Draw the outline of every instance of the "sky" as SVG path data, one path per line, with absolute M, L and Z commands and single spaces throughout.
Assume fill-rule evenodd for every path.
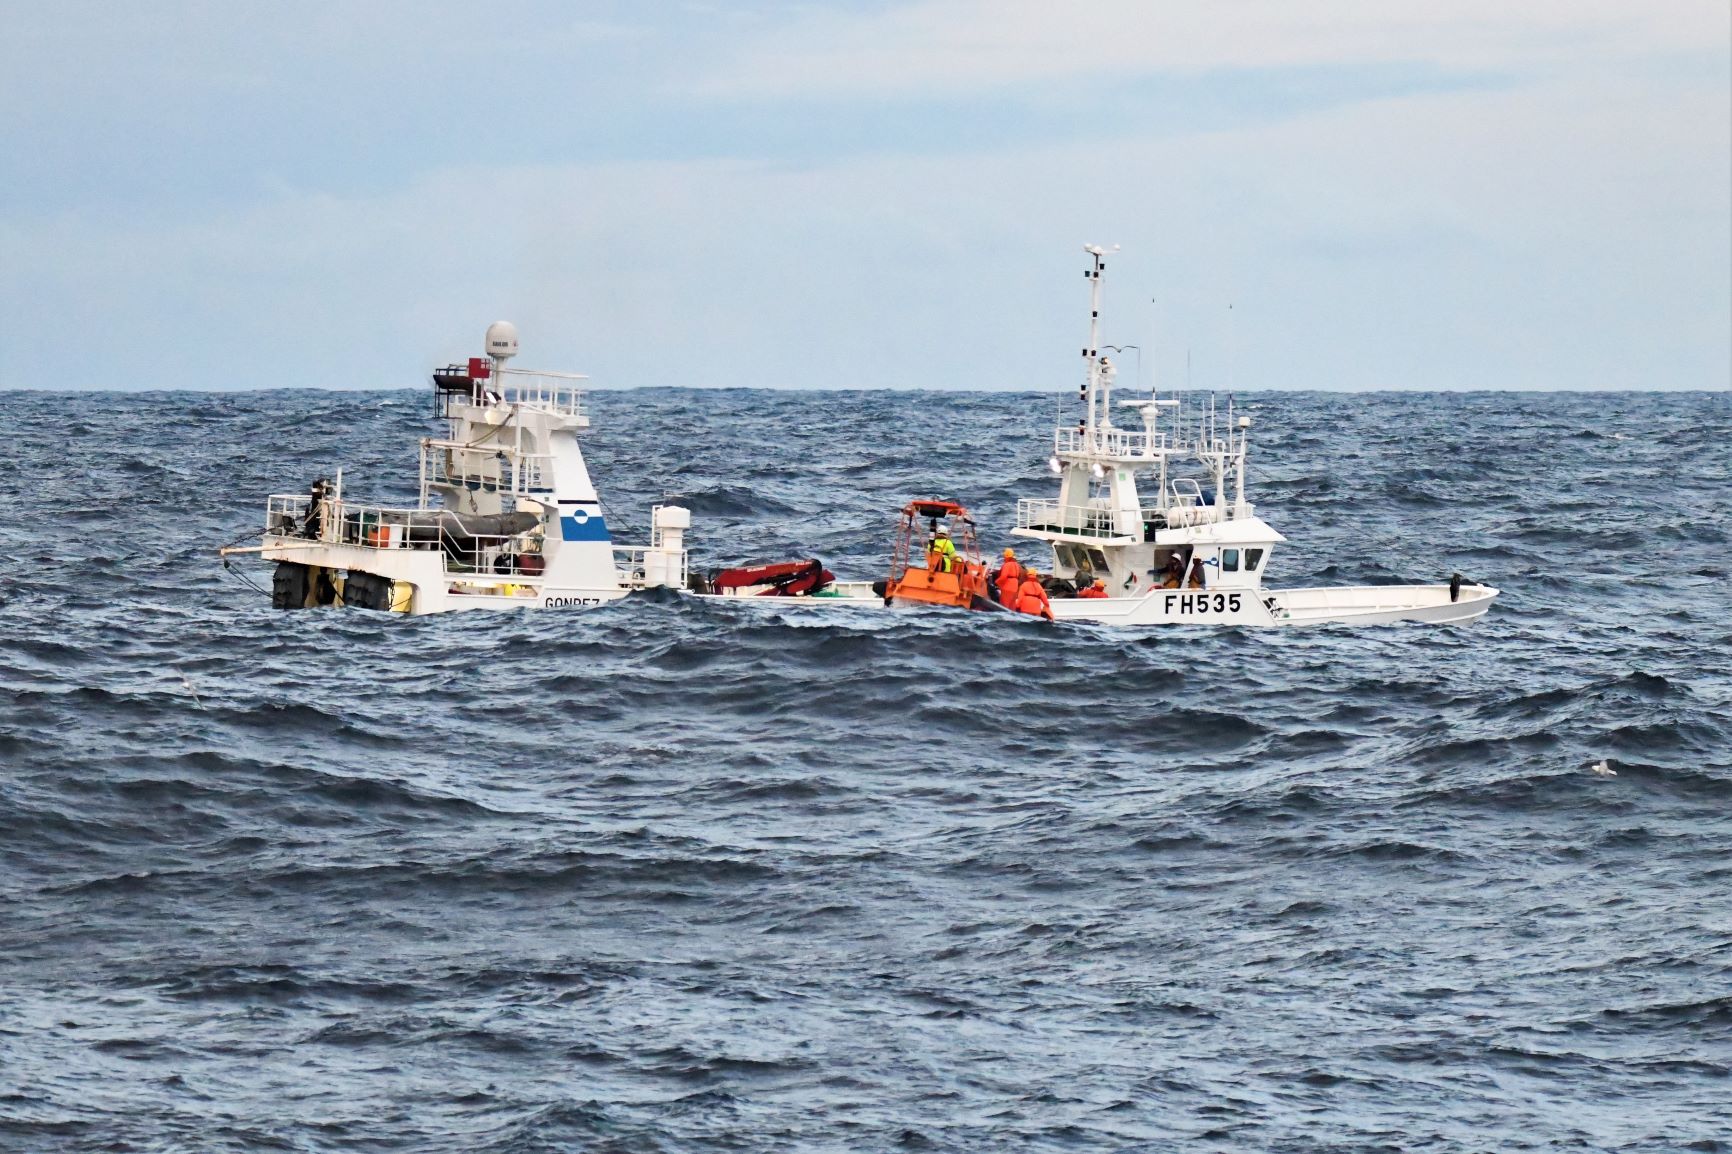
M 342 2 L 0 0 L 0 388 L 413 388 L 433 365 L 479 353 L 488 322 L 517 323 L 524 367 L 586 371 L 597 386 L 1070 390 L 1080 376 L 1088 307 L 1083 244 L 1122 245 L 1107 261 L 1102 343 L 1138 345 L 1120 363 L 1156 387 L 1267 389 L 1732 389 L 1732 4 L 1725 0 L 1089 0 L 915 0 L 903 3 Z

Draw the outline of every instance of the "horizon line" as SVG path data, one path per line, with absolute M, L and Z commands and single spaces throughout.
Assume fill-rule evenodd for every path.
M 1332 388 L 1281 386 L 1190 387 L 1155 391 L 1169 395 L 1192 394 L 1225 394 L 1316 393 L 1334 395 L 1425 394 L 1705 394 L 1732 393 L 1732 384 L 1714 387 L 1597 387 L 1519 386 Z M 952 395 L 1063 396 L 1071 393 L 1071 385 L 1047 389 L 941 388 L 907 385 L 856 386 L 704 385 L 587 385 L 581 392 L 692 391 L 718 392 L 835 393 L 931 393 Z M 248 395 L 267 393 L 419 393 L 429 385 L 364 386 L 326 385 L 149 388 L 127 389 L 90 386 L 49 387 L 0 385 L 0 394 L 75 394 L 141 396 L 156 394 Z M 1137 389 L 1124 389 L 1132 393 L 1142 393 Z

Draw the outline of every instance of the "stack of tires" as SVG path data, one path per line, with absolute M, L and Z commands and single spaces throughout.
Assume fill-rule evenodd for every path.
M 272 586 L 272 606 L 276 609 L 298 609 L 306 607 L 309 593 L 309 567 L 291 562 L 280 562 L 274 572 Z
M 351 607 L 381 611 L 390 611 L 393 583 L 389 578 L 351 570 L 348 575 L 343 592 L 343 604 Z
M 273 575 L 272 588 L 272 608 L 287 610 L 304 608 L 310 605 L 327 606 L 340 604 L 351 607 L 383 611 L 392 609 L 393 581 L 389 578 L 352 570 L 344 581 L 340 600 L 333 579 L 332 571 L 293 562 L 279 562 Z

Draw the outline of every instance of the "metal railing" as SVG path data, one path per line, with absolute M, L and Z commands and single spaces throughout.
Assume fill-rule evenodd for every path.
M 1158 529 L 1204 525 L 1233 519 L 1233 508 L 1201 504 L 1182 498 L 1168 506 L 1144 506 L 1137 510 L 1117 510 L 1094 506 L 1067 506 L 1055 501 L 1024 499 L 1018 501 L 1016 528 L 1097 539 L 1131 537 L 1149 540 Z
M 267 534 L 375 550 L 440 551 L 446 574 L 495 574 L 538 578 L 545 570 L 541 539 L 535 529 L 514 535 L 451 534 L 439 519 L 445 510 L 361 506 L 331 498 L 315 503 L 307 494 L 269 496 L 267 506 Z
M 447 441 L 430 441 L 424 445 L 424 467 L 427 483 L 484 491 L 499 491 L 511 494 L 531 494 L 552 492 L 552 454 L 521 454 L 487 445 L 462 445 Z
M 621 585 L 634 588 L 663 585 L 686 588 L 688 584 L 688 565 L 686 552 L 682 549 L 676 553 L 664 550 L 659 545 L 643 546 L 628 546 L 614 545 L 613 550 L 617 576 Z
M 330 523 L 327 538 L 339 544 L 358 545 L 366 548 L 381 549 L 439 548 L 444 540 L 443 531 L 435 527 L 423 529 L 414 526 L 411 514 L 418 512 L 425 518 L 426 511 L 352 505 L 337 499 L 325 502 Z
M 570 417 L 584 417 L 584 392 L 575 382 L 587 380 L 582 374 L 504 368 L 499 371 L 498 389 L 505 403 L 540 409 Z
M 1095 538 L 1140 537 L 1146 522 L 1164 523 L 1164 511 L 1152 507 L 1139 510 L 1117 510 L 1105 507 L 1066 505 L 1054 500 L 1020 499 L 1017 504 L 1017 528 Z
M 452 417 L 452 406 L 502 407 L 517 406 L 544 411 L 587 422 L 583 404 L 584 392 L 576 383 L 587 379 L 584 375 L 537 370 L 501 369 L 495 376 L 480 378 L 457 377 L 441 382 L 435 393 L 435 416 L 441 418 Z
M 1175 452 L 1179 449 L 1166 432 L 1157 432 L 1152 435 L 1142 429 L 1097 429 L 1092 435 L 1081 429 L 1073 428 L 1060 428 L 1055 431 L 1055 450 L 1062 454 L 1089 454 L 1146 459 L 1152 459 L 1163 453 Z
M 303 533 L 307 513 L 313 503 L 311 497 L 303 494 L 271 495 L 267 501 L 267 517 L 266 532 L 273 535 L 290 536 L 312 535 Z

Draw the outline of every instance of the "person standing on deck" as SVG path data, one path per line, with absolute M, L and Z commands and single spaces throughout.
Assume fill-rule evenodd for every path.
M 1025 571 L 1025 576 L 1018 589 L 1018 597 L 1014 607 L 1021 613 L 1043 617 L 1049 621 L 1054 620 L 1047 594 L 1039 579 L 1038 571 L 1030 569 Z
M 956 550 L 946 528 L 938 527 L 929 548 L 928 568 L 933 571 L 951 572 L 954 567 Z
M 1007 548 L 1003 551 L 1003 563 L 993 578 L 1000 604 L 1014 609 L 1022 577 L 1022 568 L 1017 560 L 1013 549 Z

